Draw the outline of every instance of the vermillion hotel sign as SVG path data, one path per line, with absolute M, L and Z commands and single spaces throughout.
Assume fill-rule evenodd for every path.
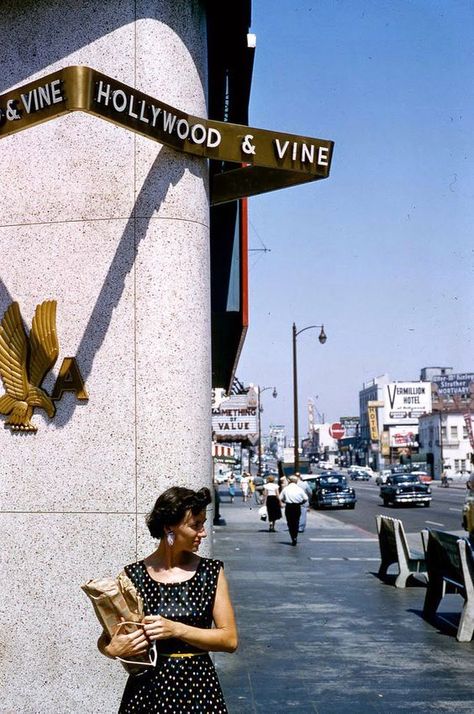
M 0 138 L 73 111 L 83 111 L 105 119 L 179 151 L 221 162 L 232 162 L 239 165 L 234 169 L 217 174 L 212 187 L 213 203 L 220 203 L 240 197 L 325 178 L 329 175 L 333 149 L 332 141 L 281 133 L 195 117 L 184 113 L 145 94 L 87 67 L 71 66 L 0 96 Z

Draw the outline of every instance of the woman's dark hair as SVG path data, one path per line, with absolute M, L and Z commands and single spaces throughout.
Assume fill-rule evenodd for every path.
M 159 496 L 151 512 L 147 517 L 146 522 L 151 536 L 156 539 L 161 539 L 165 534 L 165 526 L 172 526 L 177 524 L 182 521 L 187 511 L 191 511 L 193 515 L 197 515 L 207 507 L 212 501 L 210 490 L 204 487 L 197 491 L 182 487 L 171 487 Z

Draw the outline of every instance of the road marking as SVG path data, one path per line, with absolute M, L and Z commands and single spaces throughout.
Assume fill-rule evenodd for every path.
M 438 526 L 444 527 L 444 524 L 442 523 L 435 522 L 427 520 L 426 519 L 425 523 Z
M 450 507 L 449 510 L 452 511 L 457 512 L 457 514 L 460 510 L 460 508 L 456 508 Z
M 378 540 L 377 538 L 357 537 L 311 537 L 308 541 L 317 542 L 377 542 Z
M 334 557 L 330 558 L 322 557 L 310 557 L 309 559 L 313 561 L 322 561 L 326 560 L 337 561 L 371 561 L 375 562 L 375 561 L 379 562 L 381 558 L 359 557 L 345 557 L 347 558 L 339 557 Z

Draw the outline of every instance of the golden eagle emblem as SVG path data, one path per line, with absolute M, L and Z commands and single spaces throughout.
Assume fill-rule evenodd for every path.
M 12 303 L 6 311 L 0 325 L 0 373 L 6 393 L 0 399 L 0 414 L 9 415 L 5 423 L 14 430 L 37 431 L 37 427 L 30 421 L 34 408 L 43 408 L 49 417 L 53 417 L 56 410 L 52 400 L 40 386 L 46 375 L 55 364 L 59 353 L 59 348 L 56 329 L 56 301 L 45 301 L 36 307 L 29 339 L 25 331 L 18 303 Z

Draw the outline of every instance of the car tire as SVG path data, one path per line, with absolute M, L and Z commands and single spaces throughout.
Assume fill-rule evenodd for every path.
M 384 507 L 389 507 L 390 503 L 388 499 L 384 497 L 383 499 L 383 503 Z
M 422 505 L 424 505 L 424 507 L 430 507 L 430 502 L 426 502 Z
M 355 504 L 349 504 L 348 507 L 349 509 L 354 510 L 355 508 Z

